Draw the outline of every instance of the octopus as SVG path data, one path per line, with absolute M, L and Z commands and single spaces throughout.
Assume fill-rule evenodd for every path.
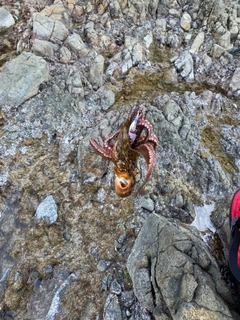
M 146 177 L 136 193 L 141 193 L 145 185 L 149 179 L 153 171 L 156 158 L 156 154 L 155 151 L 159 143 L 158 139 L 153 132 L 153 128 L 149 121 L 145 119 L 144 107 L 141 105 L 139 106 L 133 106 L 130 111 L 126 120 L 122 122 L 118 129 L 109 135 L 101 147 L 93 138 L 90 138 L 90 144 L 101 157 L 107 160 L 111 160 L 114 164 L 115 180 L 115 190 L 118 196 L 123 197 L 129 196 L 134 188 L 136 181 L 136 177 L 141 173 L 137 165 L 139 156 L 142 156 L 145 160 L 148 167 Z

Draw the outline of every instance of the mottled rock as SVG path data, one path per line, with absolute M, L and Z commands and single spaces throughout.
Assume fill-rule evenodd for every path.
M 191 55 L 189 52 L 185 52 L 180 55 L 180 56 L 175 62 L 176 69 L 177 68 L 180 72 L 181 76 L 187 80 L 191 80 L 190 81 L 194 79 L 193 62 L 193 60 Z
M 204 40 L 205 33 L 203 32 L 199 32 L 195 39 L 194 40 L 194 41 L 189 51 L 190 53 L 195 54 L 199 49 L 202 44 L 203 44 Z
M 214 58 L 218 58 L 226 51 L 225 48 L 224 48 L 221 46 L 217 44 L 214 44 L 212 48 L 211 53 Z
M 8 12 L 5 8 L 1 7 L 0 10 L 0 32 L 2 32 L 8 29 L 14 25 L 15 23 L 15 21 L 10 12 Z
M 228 94 L 231 96 L 232 95 L 237 98 L 240 96 L 240 68 L 237 68 L 234 73 L 231 79 L 229 86 L 229 90 Z
M 235 26 L 234 24 L 230 30 L 230 35 L 231 39 L 237 37 L 239 30 L 238 26 L 236 23 Z
M 232 319 L 230 312 L 227 305 L 223 300 L 233 301 L 229 289 L 222 279 L 216 262 L 209 252 L 207 247 L 200 238 L 183 225 L 179 226 L 171 223 L 166 219 L 155 214 L 151 214 L 147 219 L 138 236 L 127 262 L 127 267 L 133 282 L 133 286 L 135 294 L 143 306 L 149 310 L 151 310 L 156 317 L 160 315 L 167 315 L 165 311 L 167 307 L 171 314 L 173 320 L 180 320 L 187 319 L 192 320 L 211 319 L 214 315 L 215 319 L 222 320 Z
M 134 40 L 129 38 L 125 42 L 125 46 L 128 46 L 122 52 L 118 52 L 114 57 L 109 60 L 109 65 L 106 71 L 106 74 L 113 75 L 115 71 L 120 71 L 121 69 L 121 74 L 123 74 L 130 70 L 132 67 L 138 65 L 140 61 L 141 63 L 143 60 L 143 50 L 142 45 L 141 45 Z
M 114 104 L 115 100 L 115 95 L 113 91 L 106 86 L 102 86 L 97 90 L 95 95 L 91 96 L 95 103 L 99 103 L 98 104 L 103 110 L 107 110 L 109 108 Z
M 152 212 L 154 209 L 154 203 L 152 199 L 151 198 L 147 198 L 143 197 L 140 202 L 142 208 L 143 208 L 149 211 L 150 212 Z
M 66 82 L 68 89 L 69 92 L 75 95 L 79 95 L 80 97 L 84 97 L 84 90 L 81 78 L 81 74 L 78 69 L 74 66 L 70 69 L 70 72 L 68 78 L 67 77 Z M 68 148 L 67 148 L 67 149 L 71 150 Z M 70 145 L 69 147 L 71 148 Z
M 64 46 L 62 47 L 61 47 L 59 51 L 60 57 L 60 62 L 63 63 L 67 64 L 71 59 L 71 53 L 68 49 L 68 48 Z
M 46 16 L 51 17 L 52 19 L 61 21 L 64 25 L 68 28 L 72 26 L 72 22 L 71 17 L 69 12 L 64 5 L 63 1 L 61 0 L 54 0 L 52 5 L 48 6 L 45 6 L 41 13 L 42 14 Z M 70 4 L 71 2 L 72 1 L 67 2 Z M 48 4 L 50 2 L 49 0 Z
M 169 14 L 175 17 L 176 17 L 180 18 L 181 14 L 180 16 L 180 11 L 173 8 L 172 7 L 169 11 Z
M 175 67 L 171 68 L 166 69 L 166 70 L 163 76 L 163 79 L 166 84 L 176 83 L 178 81 L 178 77 L 177 72 Z
M 96 30 L 94 28 L 94 23 L 95 22 L 92 21 L 88 22 L 85 26 L 84 31 L 86 36 L 86 40 L 92 44 L 93 45 L 97 45 L 98 41 L 98 36 Z
M 113 294 L 120 295 L 122 290 L 121 291 L 121 286 L 116 279 L 114 279 L 111 284 L 110 288 L 110 292 Z
M 230 47 L 231 35 L 230 31 L 228 31 L 220 37 L 218 41 L 219 45 L 226 49 Z
M 190 15 L 186 12 L 184 13 L 183 13 L 180 24 L 183 30 L 185 31 L 189 31 L 191 27 L 191 24 L 192 20 Z
M 104 272 L 108 267 L 109 265 L 110 267 L 111 262 L 109 261 L 104 260 L 100 260 L 97 266 L 97 270 L 101 272 Z
M 54 224 L 52 223 L 56 222 L 58 216 L 57 211 L 57 206 L 54 198 L 52 197 L 54 196 L 49 195 L 38 205 L 35 216 L 36 221 L 38 222 L 41 220 L 47 220 L 49 225 Z
M 87 54 L 86 46 L 85 45 L 80 35 L 76 33 L 72 33 L 74 34 L 68 36 L 65 42 L 65 45 L 70 48 L 73 52 L 78 53 L 81 57 Z
M 133 46 L 131 57 L 132 55 L 132 62 L 133 66 L 135 66 L 139 64 L 139 63 L 143 61 L 143 51 L 142 46 L 138 43 Z M 150 43 L 151 45 L 151 40 L 147 45 L 149 47 Z
M 95 88 L 95 90 L 102 86 L 102 80 L 104 68 L 104 57 L 100 55 L 97 55 L 93 61 L 90 69 L 89 76 L 89 80 L 91 83 L 94 90 Z
M 39 89 L 40 84 L 44 82 L 49 80 L 49 72 L 48 67 L 46 61 L 32 53 L 24 52 L 16 58 L 5 64 L 0 75 L 0 106 L 5 104 L 10 105 L 14 105 L 18 106 L 31 97 L 37 94 Z
M 144 41 L 147 49 L 149 49 L 150 46 L 153 42 L 153 37 L 152 32 L 151 34 L 147 34 L 144 38 Z M 140 50 L 142 51 L 142 47 Z
M 125 49 L 124 51 L 123 49 L 122 55 L 122 59 L 123 59 L 122 64 L 121 71 L 122 69 L 122 74 L 126 73 L 133 65 L 132 57 L 131 53 L 132 52 L 128 50 L 130 49 Z
M 54 55 L 54 44 L 48 41 L 36 39 L 34 39 L 32 46 L 32 52 L 37 55 L 51 57 L 55 56 Z
M 107 67 L 106 74 L 111 75 L 113 75 L 115 70 L 117 70 L 121 67 L 120 66 L 122 60 L 121 58 L 122 54 L 123 53 L 119 52 L 109 60 L 109 66 Z
M 166 32 L 166 27 L 167 23 L 166 19 L 162 18 L 158 19 L 156 21 L 156 26 L 158 29 L 159 30 L 162 32 Z
M 95 198 L 97 202 L 104 202 L 104 201 L 106 198 L 106 194 L 105 189 L 101 188 L 100 188 L 97 193 Z
M 122 318 L 122 316 L 119 302 L 117 296 L 112 294 L 109 294 L 106 301 L 104 308 L 103 316 L 103 320 L 121 320 Z
M 51 305 L 45 318 L 45 320 L 53 320 L 59 313 L 59 312 L 61 305 L 61 300 L 63 296 L 63 294 L 67 287 L 70 286 L 71 282 L 71 280 L 79 278 L 78 277 L 76 274 L 72 273 L 64 280 L 56 291 L 54 295 L 52 300 Z
M 155 18 L 157 16 L 157 12 L 159 1 L 157 0 L 153 0 L 149 2 L 148 6 L 148 10 L 151 15 Z
M 51 39 L 50 40 L 54 42 L 63 41 L 66 39 L 69 33 L 67 28 L 65 26 L 61 21 L 52 19 L 53 18 L 44 15 L 40 13 L 34 13 L 33 16 L 33 32 L 36 37 L 40 39 L 47 40 Z

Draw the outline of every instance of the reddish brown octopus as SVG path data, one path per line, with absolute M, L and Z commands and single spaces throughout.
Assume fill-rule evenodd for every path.
M 115 165 L 114 170 L 116 175 L 115 182 L 115 190 L 118 196 L 123 197 L 130 195 L 134 187 L 136 180 L 135 178 L 140 172 L 137 166 L 137 162 L 139 155 L 143 156 L 148 166 L 148 170 L 144 181 L 137 192 L 140 192 L 149 179 L 153 171 L 155 161 L 156 157 L 155 152 L 159 142 L 157 137 L 153 132 L 153 128 L 149 121 L 145 119 L 143 104 L 139 106 L 133 106 L 130 111 L 127 120 L 123 121 L 118 129 L 114 132 L 104 141 L 103 146 L 100 146 L 94 139 L 90 138 L 90 143 L 92 146 L 104 159 L 111 160 Z

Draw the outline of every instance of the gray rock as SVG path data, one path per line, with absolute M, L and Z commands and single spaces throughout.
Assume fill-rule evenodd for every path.
M 139 63 L 143 61 L 143 50 L 142 46 L 138 43 L 134 45 L 132 51 L 132 60 L 133 66 L 135 66 L 139 64 Z M 150 46 L 150 43 L 149 44 Z
M 123 291 L 121 295 L 121 300 L 124 306 L 126 307 L 130 307 L 133 303 L 135 299 L 134 293 L 133 290 L 129 290 L 131 291 Z
M 5 172 L 1 172 L 0 177 L 0 186 L 4 186 L 7 182 L 8 180 L 9 172 L 7 171 L 3 171 Z
M 121 293 L 121 285 L 118 283 L 116 279 L 114 279 L 111 284 L 110 288 L 110 292 L 113 294 L 120 295 Z
M 188 52 L 183 52 L 185 53 L 181 54 L 179 58 L 175 61 L 175 65 L 177 69 L 181 72 L 181 76 L 187 80 L 194 80 L 193 62 L 193 60 L 191 54 Z
M 132 57 L 131 52 L 133 50 L 126 49 L 124 51 L 123 49 L 122 58 L 122 67 L 121 65 L 122 74 L 126 73 L 133 65 Z
M 205 33 L 203 32 L 199 32 L 195 39 L 194 40 L 194 41 L 189 51 L 190 53 L 194 54 L 198 51 L 200 47 L 203 43 L 204 41 Z
M 35 216 L 36 221 L 38 222 L 41 220 L 47 220 L 49 225 L 54 224 L 52 223 L 56 222 L 58 216 L 57 211 L 57 206 L 54 198 L 52 197 L 54 196 L 49 195 L 38 205 Z
M 97 267 L 98 271 L 103 272 L 107 269 L 108 265 L 109 267 L 111 263 L 112 262 L 104 260 L 100 260 L 98 264 L 97 263 Z
M 92 85 L 93 89 L 95 89 L 95 90 L 102 86 L 104 66 L 104 57 L 100 55 L 97 55 L 93 61 L 90 69 L 89 76 L 89 80 Z
M 127 267 L 133 282 L 134 293 L 142 305 L 153 313 L 156 317 L 165 313 L 166 307 L 169 310 L 173 320 L 181 320 L 186 319 L 191 320 L 210 319 L 212 318 L 222 320 L 232 319 L 229 309 L 224 301 L 232 302 L 231 294 L 225 282 L 221 279 L 221 275 L 216 262 L 210 254 L 206 245 L 200 238 L 183 225 L 179 226 L 171 223 L 166 219 L 155 214 L 151 214 L 147 219 L 143 227 L 138 236 L 127 262 Z
M 50 39 L 54 25 L 54 20 L 51 18 L 44 15 L 40 13 L 34 13 L 33 16 L 33 32 L 36 37 L 42 39 L 46 39 L 46 40 Z
M 94 97 L 93 97 L 95 101 L 103 110 L 107 110 L 109 108 L 114 104 L 115 100 L 115 95 L 113 91 L 111 90 L 106 86 L 101 86 L 97 91 Z
M 103 320 L 121 320 L 122 318 L 122 316 L 119 301 L 118 302 L 118 297 L 115 295 L 109 294 L 108 296 L 104 307 Z
M 219 39 L 218 41 L 220 46 L 222 46 L 224 48 L 228 49 L 230 46 L 231 36 L 230 31 L 228 31 L 222 35 Z
M 59 312 L 60 311 L 61 301 L 64 292 L 67 287 L 70 286 L 72 278 L 73 280 L 78 278 L 78 276 L 73 273 L 72 273 L 64 280 L 60 286 L 56 291 L 52 300 L 51 305 L 45 318 L 45 320 L 54 320 Z
M 175 17 L 180 18 L 181 15 L 180 14 L 179 10 L 177 10 L 173 8 L 169 10 L 169 14 Z
M 155 18 L 157 14 L 157 12 L 159 1 L 157 0 L 153 0 L 149 2 L 148 9 L 149 13 Z
M 55 56 L 54 55 L 54 47 L 53 43 L 44 40 L 34 39 L 32 47 L 32 52 L 37 55 L 51 57 Z
M 99 41 L 97 30 L 96 32 L 94 22 L 91 21 L 89 22 L 85 25 L 84 32 L 85 33 L 86 41 L 90 43 L 94 46 L 98 44 L 98 39 Z
M 236 23 L 235 26 L 234 24 L 230 30 L 230 33 L 231 39 L 237 37 L 239 30 L 238 26 Z
M 65 42 L 65 45 L 70 48 L 73 52 L 80 54 L 80 56 L 83 56 L 87 54 L 87 50 L 85 45 L 80 35 L 76 33 L 72 33 L 74 34 L 68 36 Z
M 218 58 L 225 52 L 227 51 L 221 46 L 217 44 L 214 44 L 212 48 L 211 53 L 213 57 Z
M 143 208 L 151 212 L 154 210 L 154 203 L 152 199 L 151 198 L 147 198 L 143 197 L 140 202 L 142 208 Z
M 186 31 L 189 31 L 191 27 L 191 24 L 192 20 L 190 15 L 186 12 L 184 13 L 183 13 L 180 24 L 181 24 L 182 29 Z
M 74 66 L 70 68 L 70 70 L 68 78 L 67 77 L 66 82 L 68 89 L 68 90 L 71 94 L 78 95 L 81 97 L 84 97 L 84 89 L 82 84 L 81 75 L 78 69 Z
M 97 193 L 95 198 L 97 202 L 104 202 L 104 199 L 105 201 L 107 194 L 106 196 L 106 192 L 104 188 L 100 188 Z
M 120 71 L 120 69 L 122 74 L 123 74 L 129 71 L 132 67 L 137 65 L 141 62 L 142 62 L 144 58 L 142 45 L 140 43 L 136 43 L 136 40 L 129 37 L 128 37 L 126 41 L 125 42 L 125 46 L 128 46 L 122 52 L 118 52 L 114 57 L 109 60 L 109 65 L 106 71 L 106 74 L 113 75 L 115 71 Z
M 147 49 L 149 49 L 150 46 L 153 42 L 153 36 L 151 32 L 150 34 L 148 34 L 144 37 L 144 41 Z M 136 47 L 135 50 L 141 52 L 142 52 L 142 46 L 141 49 L 139 48 L 140 49 L 139 51 Z M 139 42 L 137 45 L 139 46 Z M 139 59 L 138 63 L 140 61 Z
M 48 67 L 46 61 L 32 53 L 24 52 L 16 58 L 5 64 L 0 75 L 0 106 L 5 105 L 18 106 L 30 98 L 38 93 L 39 87 L 42 83 L 49 80 L 49 72 Z
M 1 7 L 0 10 L 0 32 L 2 32 L 8 29 L 15 24 L 14 18 L 12 16 L 5 8 Z
M 240 68 L 236 68 L 236 69 L 231 79 L 229 86 L 229 90 L 228 95 L 232 95 L 237 98 L 240 96 Z
M 59 51 L 60 57 L 60 62 L 63 63 L 67 64 L 71 59 L 71 52 L 64 46 L 62 47 L 61 47 Z
M 69 33 L 68 30 L 62 22 L 58 20 L 54 20 L 53 18 L 43 15 L 45 14 L 39 13 L 34 13 L 33 16 L 33 32 L 36 37 L 40 39 L 49 40 L 49 39 L 54 42 L 63 41 L 66 39 Z
M 0 284 L 4 283 L 6 280 L 10 272 L 10 268 L 7 268 L 0 279 Z
M 119 52 L 109 60 L 109 65 L 106 71 L 106 74 L 111 75 L 113 75 L 114 71 L 119 69 L 120 67 L 121 62 L 122 60 L 121 58 L 122 54 L 123 53 Z

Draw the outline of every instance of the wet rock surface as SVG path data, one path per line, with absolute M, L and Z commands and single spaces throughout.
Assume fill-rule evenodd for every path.
M 229 239 L 228 211 L 232 196 L 239 186 L 240 151 L 239 106 L 239 78 L 240 62 L 238 58 L 240 15 L 237 1 L 213 3 L 196 1 L 187 3 L 150 1 L 135 2 L 125 1 L 37 1 L 33 0 L 20 3 L 3 1 L 3 6 L 15 19 L 15 25 L 0 35 L 0 61 L 3 65 L 0 70 L 0 250 L 1 254 L 0 275 L 0 318 L 31 319 L 37 315 L 39 319 L 208 319 L 238 319 L 235 291 L 229 277 L 227 258 Z M 131 106 L 140 103 L 145 105 L 146 117 L 151 123 L 160 142 L 154 172 L 145 189 L 145 195 L 133 195 L 123 200 L 114 193 L 112 164 L 104 164 L 102 160 L 89 146 L 90 136 L 100 143 L 114 131 L 126 117 Z M 215 208 L 207 215 L 214 227 L 208 230 L 196 229 L 195 219 L 201 208 Z M 139 160 L 141 172 L 137 185 L 144 178 L 147 169 L 144 160 Z

